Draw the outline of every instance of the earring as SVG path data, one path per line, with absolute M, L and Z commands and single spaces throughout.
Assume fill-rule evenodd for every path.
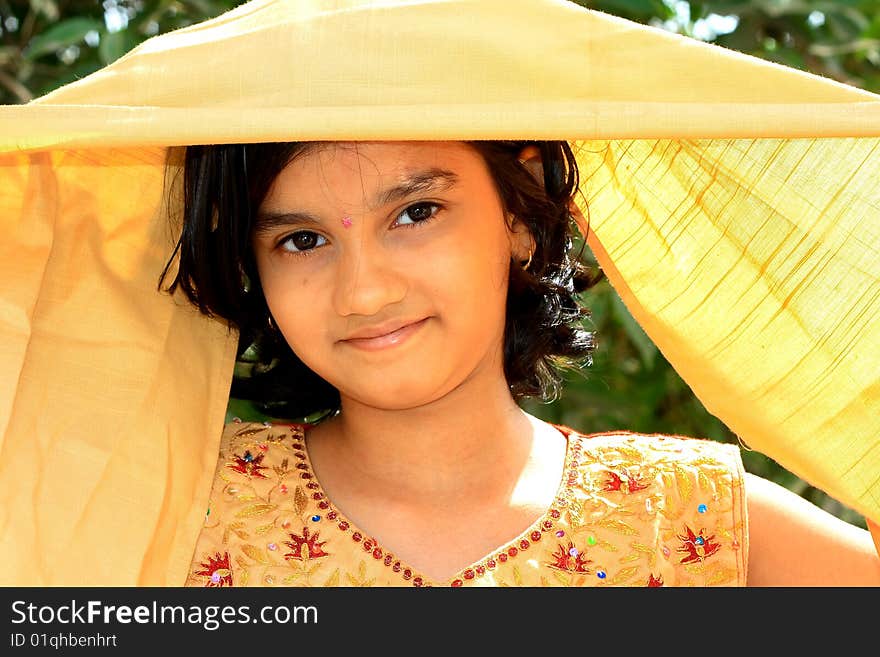
M 268 314 L 268 318 L 267 320 L 268 326 L 271 331 L 276 331 L 276 327 L 273 321 L 271 314 Z
M 250 291 L 250 281 L 248 276 L 242 270 L 241 275 L 241 280 L 242 292 L 246 294 Z
M 532 258 L 534 253 L 534 249 L 529 250 L 529 255 L 528 259 L 524 265 L 521 265 L 524 271 L 528 270 L 529 267 L 532 261 Z

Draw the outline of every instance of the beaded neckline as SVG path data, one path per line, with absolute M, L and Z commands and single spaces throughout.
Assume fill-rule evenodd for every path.
M 349 536 L 355 542 L 361 544 L 366 552 L 416 587 L 433 586 L 445 586 L 460 587 L 466 582 L 480 577 L 524 553 L 532 545 L 540 542 L 545 535 L 553 532 L 562 514 L 562 509 L 568 505 L 577 477 L 577 472 L 584 436 L 567 427 L 549 423 L 566 437 L 566 449 L 562 476 L 550 507 L 517 536 L 498 547 L 444 581 L 435 581 L 423 575 L 390 552 L 375 539 L 356 526 L 326 496 L 314 472 L 306 443 L 305 430 L 308 425 L 292 424 L 294 435 L 293 448 L 301 478 L 306 480 L 306 487 L 312 491 L 312 497 L 327 520 L 333 522 L 337 530 Z

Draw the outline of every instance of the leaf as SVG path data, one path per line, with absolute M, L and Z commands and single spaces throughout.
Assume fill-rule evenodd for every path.
M 339 583 L 340 575 L 338 567 L 327 580 L 324 584 L 325 587 L 338 587 Z
M 261 516 L 277 508 L 277 505 L 273 504 L 260 503 L 247 506 L 243 508 L 235 514 L 235 517 L 244 518 L 249 518 Z
M 638 566 L 632 566 L 621 570 L 616 573 L 609 583 L 613 585 L 621 584 L 626 582 L 636 575 L 640 569 Z
M 274 528 L 274 523 L 270 523 L 268 524 L 259 526 L 253 531 L 257 535 L 264 535 L 269 531 Z
M 244 567 L 241 571 L 241 576 L 237 586 L 242 587 L 247 586 L 249 578 L 249 573 L 250 571 L 248 567 Z
M 637 534 L 637 530 L 623 522 L 612 518 L 608 518 L 596 523 L 600 526 L 626 535 L 633 535 Z
M 522 578 L 518 566 L 514 565 L 512 572 L 514 580 L 515 586 L 522 587 Z
M 309 560 L 310 556 L 310 552 L 308 544 L 304 542 L 300 547 L 300 556 L 304 564 Z
M 693 490 L 693 482 L 691 478 L 683 468 L 677 464 L 673 465 L 676 481 L 682 502 L 686 502 L 690 500 Z
M 640 553 L 634 552 L 619 559 L 619 563 L 625 563 L 634 561 L 638 561 L 641 557 Z
M 76 17 L 62 21 L 40 34 L 31 39 L 22 54 L 25 59 L 33 60 L 47 54 L 53 53 L 60 49 L 70 45 L 76 44 L 83 40 L 86 34 L 91 31 L 99 31 L 103 28 L 103 24 L 97 20 L 81 17 Z
M 570 575 L 567 575 L 558 570 L 553 569 L 553 573 L 554 577 L 564 586 L 569 586 L 571 577 Z
M 308 502 L 307 497 L 302 486 L 297 486 L 294 493 L 294 507 L 297 514 L 301 516 L 306 507 Z
M 264 431 L 268 428 L 261 425 L 257 427 L 245 427 L 237 431 L 233 435 L 234 438 L 239 438 L 256 434 Z
M 597 547 L 601 548 L 607 551 L 614 552 L 618 551 L 618 548 L 612 543 L 603 539 L 599 539 L 597 543 Z
M 240 547 L 244 553 L 253 560 L 263 564 L 270 564 L 271 562 L 268 558 L 263 550 L 251 544 L 244 544 Z
M 709 572 L 706 577 L 706 586 L 717 586 L 735 579 L 736 575 L 736 571 L 732 569 L 722 567 L 718 567 Z
M 130 29 L 126 29 L 115 32 L 102 31 L 100 35 L 100 40 L 98 50 L 98 55 L 101 62 L 105 65 L 111 63 L 124 55 L 136 45 L 137 41 Z
M 243 529 L 245 524 L 241 522 L 234 522 L 227 526 L 227 531 L 224 535 L 224 539 L 228 536 L 228 532 L 231 531 L 242 540 L 247 540 L 249 537 L 249 533 Z
M 700 490 L 707 494 L 712 492 L 712 486 L 711 482 L 708 477 L 703 470 L 698 470 L 698 481 Z

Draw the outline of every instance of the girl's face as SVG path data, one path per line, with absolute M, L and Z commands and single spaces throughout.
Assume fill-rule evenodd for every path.
M 293 160 L 277 177 L 258 212 L 260 227 L 252 239 L 260 280 L 276 326 L 302 361 L 346 397 L 383 410 L 412 408 L 433 402 L 474 377 L 503 377 L 502 351 L 508 273 L 511 257 L 526 259 L 531 242 L 519 223 L 515 233 L 509 232 L 500 199 L 481 155 L 462 142 L 335 142 L 318 145 Z

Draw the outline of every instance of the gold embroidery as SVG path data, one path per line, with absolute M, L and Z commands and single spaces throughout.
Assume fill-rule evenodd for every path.
M 633 566 L 622 569 L 615 574 L 609 582 L 612 585 L 619 585 L 630 580 L 639 572 L 640 568 L 636 566 Z
M 340 579 L 340 572 L 338 567 L 333 572 L 331 576 L 327 579 L 323 586 L 326 587 L 338 587 Z
M 273 562 L 268 557 L 263 549 L 257 547 L 251 544 L 243 544 L 241 547 L 242 552 L 250 558 L 259 563 L 264 564 L 269 564 Z
M 486 559 L 473 578 L 463 578 L 464 585 L 503 586 L 576 586 L 621 585 L 710 586 L 744 584 L 743 559 L 736 549 L 745 539 L 742 484 L 735 451 L 716 443 L 643 435 L 597 434 L 581 442 L 575 484 L 558 508 L 561 513 L 549 527 L 540 526 L 541 540 L 532 539 L 527 549 L 505 556 L 515 543 L 497 548 L 491 569 Z M 321 492 L 314 478 L 302 484 L 292 454 L 302 452 L 302 430 L 295 425 L 276 425 L 275 430 L 259 425 L 229 426 L 221 445 L 209 507 L 212 524 L 205 522 L 193 555 L 228 552 L 236 567 L 233 585 L 342 586 L 408 586 L 423 584 L 417 572 L 404 578 L 406 567 L 368 536 L 352 541 L 356 533 L 338 511 L 312 495 Z M 589 562 L 579 571 L 554 568 L 554 550 L 571 542 Z M 187 585 L 204 587 L 207 578 L 188 574 Z M 692 541 L 685 552 L 680 551 L 683 536 Z M 704 502 L 709 510 L 701 514 L 697 507 Z M 608 574 L 604 579 L 596 575 L 601 568 Z M 691 540 L 684 527 L 696 532 Z M 194 555 L 193 568 L 199 569 Z
M 308 503 L 308 499 L 304 490 L 299 484 L 294 491 L 294 509 L 301 518 Z
M 673 467 L 676 481 L 682 502 L 686 503 L 690 500 L 693 490 L 693 481 L 687 472 L 678 464 L 674 464 Z
M 234 517 L 241 518 L 249 518 L 261 516 L 279 507 L 275 504 L 258 503 L 251 505 L 245 507 L 236 513 Z
M 599 521 L 597 524 L 602 527 L 627 535 L 634 535 L 638 533 L 636 529 L 620 520 L 617 520 L 613 518 L 607 518 Z

